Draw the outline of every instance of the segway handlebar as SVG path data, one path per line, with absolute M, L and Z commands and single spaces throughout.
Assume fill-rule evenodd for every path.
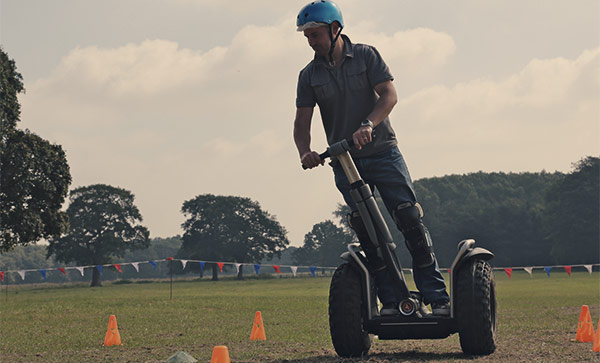
M 340 154 L 348 151 L 354 147 L 354 140 L 342 140 L 328 147 L 326 151 L 320 154 L 319 153 L 320 160 L 324 160 L 327 158 L 336 156 Z M 304 165 L 301 167 L 306 170 L 308 168 Z

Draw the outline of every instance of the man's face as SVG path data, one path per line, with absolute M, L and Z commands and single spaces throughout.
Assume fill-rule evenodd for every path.
M 328 53 L 330 48 L 331 42 L 329 34 L 329 27 L 326 25 L 318 27 L 307 29 L 303 32 L 308 41 L 310 47 L 314 50 L 317 55 L 325 57 Z

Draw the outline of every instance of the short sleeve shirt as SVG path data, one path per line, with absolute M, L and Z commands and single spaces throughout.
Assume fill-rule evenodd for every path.
M 351 43 L 348 37 L 342 35 L 344 42 L 344 52 L 340 66 L 332 68 L 323 57 L 316 56 L 300 73 L 298 81 L 296 107 L 313 107 L 318 104 L 328 143 L 331 145 L 343 139 L 350 140 L 354 132 L 359 128 L 361 123 L 373 109 L 379 97 L 373 88 L 380 83 L 393 79 L 389 69 L 376 49 L 368 45 Z M 360 150 L 352 150 L 352 157 L 363 157 L 379 153 L 397 145 L 397 140 L 388 117 L 375 128 L 373 141 L 365 146 Z

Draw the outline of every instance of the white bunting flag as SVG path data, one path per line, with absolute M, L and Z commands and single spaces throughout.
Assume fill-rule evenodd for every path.
M 22 279 L 23 281 L 25 278 L 25 271 L 23 270 L 19 270 L 21 271 L 17 271 L 20 276 Z
M 182 264 L 182 269 L 185 269 L 186 265 L 188 261 L 189 260 L 180 260 Z
M 131 263 L 138 273 L 139 271 L 139 262 L 135 262 Z
M 290 266 L 290 268 L 294 277 L 296 277 L 296 275 L 298 267 L 296 266 Z
M 524 267 L 524 270 L 531 276 L 532 276 L 532 272 L 533 268 L 531 267 Z
M 241 264 L 241 263 L 235 263 L 236 271 L 239 275 L 239 271 Z
M 84 276 L 84 267 L 74 267 L 80 272 L 81 276 Z
M 592 265 L 584 265 L 584 266 L 587 270 L 589 273 L 590 274 L 592 274 Z

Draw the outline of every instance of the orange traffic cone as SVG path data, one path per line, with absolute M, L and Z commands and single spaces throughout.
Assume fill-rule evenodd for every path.
M 225 346 L 214 346 L 210 363 L 230 363 L 230 359 L 228 351 L 228 348 Z
M 250 340 L 266 340 L 266 336 L 262 318 L 261 311 L 257 311 L 255 315 L 254 321 L 250 337 Z
M 110 315 L 107 331 L 105 337 L 104 344 L 102 345 L 106 346 L 121 345 L 121 340 L 120 335 L 118 329 L 116 317 L 115 315 Z
M 581 309 L 578 325 L 576 336 L 576 341 L 581 342 L 592 342 L 594 339 L 594 330 L 588 305 L 583 305 Z
M 593 348 L 591 349 L 595 352 L 600 352 L 600 319 L 599 319 L 596 331 L 594 335 L 593 344 Z

